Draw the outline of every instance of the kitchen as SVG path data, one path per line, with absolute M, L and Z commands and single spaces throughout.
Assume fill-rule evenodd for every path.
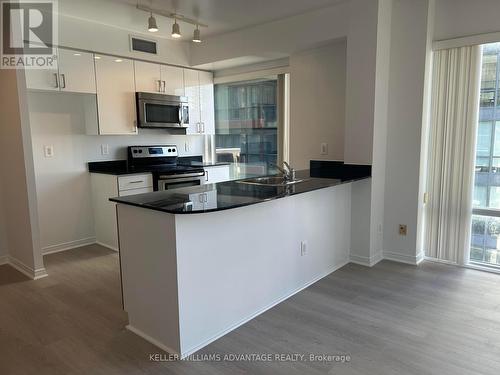
M 442 0 L 184 0 L 45 0 L 41 3 L 5 1 L 2 8 L 4 42 L 21 58 L 44 51 L 58 63 L 41 69 L 12 67 L 0 58 L 0 320 L 1 374 L 157 373 L 401 373 L 498 373 L 498 270 L 500 266 L 497 166 L 500 42 L 499 5 L 492 1 Z

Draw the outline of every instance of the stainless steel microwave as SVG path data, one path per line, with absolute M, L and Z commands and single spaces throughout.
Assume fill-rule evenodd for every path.
M 189 122 L 189 114 L 188 101 L 187 97 L 153 93 L 137 92 L 136 96 L 138 123 L 138 127 L 143 128 L 185 128 Z

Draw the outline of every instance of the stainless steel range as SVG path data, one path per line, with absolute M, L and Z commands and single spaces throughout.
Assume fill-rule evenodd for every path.
M 157 191 L 163 191 L 183 187 L 201 185 L 204 180 L 205 172 L 203 168 L 178 164 L 178 155 L 177 146 L 173 145 L 154 145 L 150 146 L 128 146 L 128 161 L 130 169 L 138 172 L 145 171 L 153 173 L 154 189 Z

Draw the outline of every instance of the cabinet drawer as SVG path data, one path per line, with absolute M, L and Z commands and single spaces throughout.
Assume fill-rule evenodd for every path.
M 147 193 L 153 192 L 153 187 L 145 187 L 147 188 L 142 188 L 126 190 L 120 191 L 119 194 L 120 197 L 133 195 Z
M 118 177 L 118 186 L 120 191 L 125 190 L 145 188 L 153 186 L 153 180 L 151 174 L 144 174 L 138 175 L 132 175 L 122 176 Z

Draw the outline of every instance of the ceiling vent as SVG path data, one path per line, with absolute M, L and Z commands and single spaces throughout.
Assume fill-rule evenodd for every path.
M 139 37 L 131 35 L 130 36 L 130 48 L 132 52 L 139 52 L 157 55 L 158 53 L 157 45 L 157 41 L 150 39 L 144 39 L 143 37 Z

